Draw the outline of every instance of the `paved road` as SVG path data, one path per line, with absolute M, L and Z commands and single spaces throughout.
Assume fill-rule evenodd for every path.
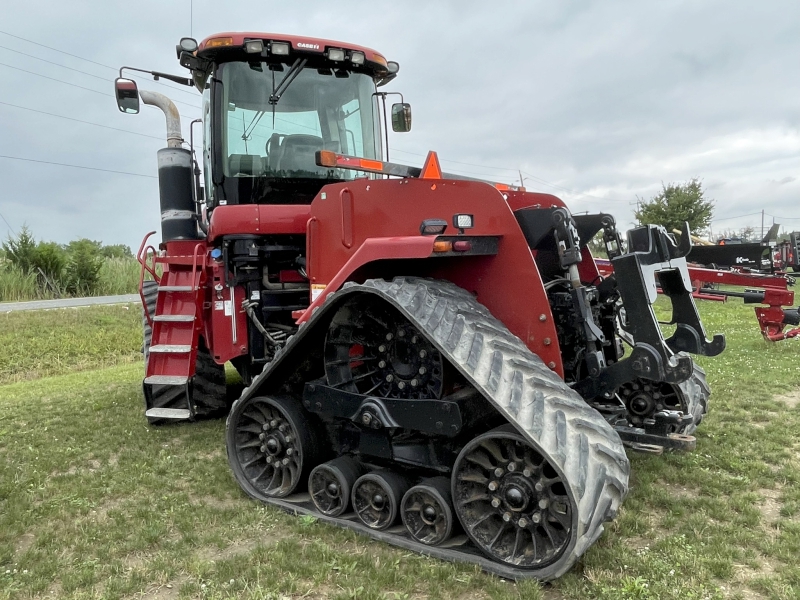
M 0 313 L 5 313 L 14 311 L 62 308 L 83 306 L 116 304 L 136 302 L 140 302 L 140 298 L 138 294 L 125 295 L 63 299 L 22 302 L 8 302 L 0 303 Z

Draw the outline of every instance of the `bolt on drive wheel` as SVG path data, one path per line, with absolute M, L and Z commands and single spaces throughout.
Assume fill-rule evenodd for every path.
M 505 426 L 476 437 L 463 448 L 455 463 L 452 478 L 452 491 L 456 514 L 469 537 L 481 551 L 496 561 L 519 568 L 540 569 L 555 563 L 570 544 L 573 533 L 573 513 L 577 508 L 563 477 L 550 460 L 510 427 Z
M 256 499 L 282 498 L 298 490 L 298 486 L 307 481 L 305 475 L 316 460 L 318 455 L 315 437 L 315 428 L 294 400 L 288 397 L 254 397 L 240 403 L 236 402 L 228 419 L 226 436 L 228 459 L 237 480 L 247 493 Z
M 418 329 L 397 311 L 380 300 L 369 295 L 355 298 L 340 308 L 332 320 L 325 342 L 325 371 L 329 385 L 347 391 L 390 398 L 424 399 L 441 397 L 444 389 L 444 364 L 441 354 Z
M 322 514 L 329 516 L 338 516 L 346 512 L 350 504 L 351 491 L 355 482 L 363 472 L 363 467 L 355 460 L 348 456 L 343 456 L 319 465 L 312 470 L 309 479 L 308 487 L 313 503 Z
M 453 515 L 449 481 L 444 477 L 439 477 L 430 480 L 424 481 L 408 490 L 403 498 L 401 506 L 401 517 L 408 532 L 416 541 L 433 546 L 443 543 L 450 537 L 453 531 L 454 519 Z
M 377 530 L 384 530 L 392 526 L 397 520 L 401 499 L 409 487 L 408 481 L 403 477 L 397 474 L 388 472 L 374 472 L 363 475 L 355 482 L 352 492 L 352 502 L 354 510 L 361 521 L 370 528 Z

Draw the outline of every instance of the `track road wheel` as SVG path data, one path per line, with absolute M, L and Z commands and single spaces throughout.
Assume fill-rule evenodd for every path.
M 350 504 L 351 491 L 355 482 L 362 474 L 364 469 L 357 461 L 348 456 L 343 456 L 319 465 L 312 470 L 309 479 L 308 489 L 312 500 L 317 509 L 325 515 L 336 517 L 346 512 Z
M 321 439 L 314 422 L 309 419 L 294 399 L 285 396 L 275 397 L 256 396 L 234 404 L 227 421 L 226 440 L 228 459 L 236 480 L 251 497 L 264 501 L 270 498 L 284 498 L 306 485 L 308 472 L 317 462 L 319 453 L 317 440 Z
M 451 537 L 454 527 L 454 520 L 449 481 L 444 477 L 437 477 L 423 482 L 413 487 L 404 495 L 401 506 L 401 514 L 403 522 L 408 532 L 416 541 L 433 546 L 441 544 Z
M 463 448 L 455 463 L 452 479 L 452 489 L 456 512 L 467 534 L 480 550 L 498 562 L 524 569 L 543 569 L 559 562 L 572 560 L 567 550 L 573 546 L 573 539 L 576 534 L 578 509 L 570 486 L 565 476 L 543 452 L 533 447 L 510 426 L 503 426 L 475 438 Z
M 355 482 L 352 492 L 352 502 L 354 510 L 361 521 L 370 528 L 377 530 L 386 530 L 397 522 L 401 500 L 409 487 L 409 483 L 403 476 L 389 472 L 373 472 L 362 476 Z

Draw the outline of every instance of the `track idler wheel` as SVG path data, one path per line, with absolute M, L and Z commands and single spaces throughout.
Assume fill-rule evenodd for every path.
M 520 568 L 541 569 L 557 561 L 570 543 L 573 532 L 573 501 L 567 490 L 567 486 L 549 460 L 533 447 L 511 427 L 505 426 L 476 437 L 463 448 L 455 462 L 452 479 L 452 490 L 455 510 L 466 533 L 479 549 L 494 560 Z
M 352 502 L 354 510 L 361 521 L 370 528 L 377 530 L 384 530 L 395 524 L 398 517 L 401 500 L 409 487 L 409 483 L 407 479 L 397 474 L 388 472 L 372 472 L 362 476 L 355 482 L 352 492 Z
M 360 463 L 348 456 L 343 456 L 320 465 L 313 469 L 309 477 L 308 487 L 313 503 L 320 512 L 325 515 L 335 517 L 339 516 L 346 512 L 350 504 L 351 492 L 356 481 L 362 474 L 364 470 Z
M 401 506 L 401 514 L 402 520 L 408 532 L 416 541 L 433 546 L 439 545 L 449 539 L 453 531 L 454 519 L 449 481 L 444 476 L 424 481 L 408 490 L 403 498 Z
M 229 417 L 226 435 L 228 458 L 236 478 L 245 491 L 255 499 L 282 498 L 291 494 L 307 481 L 306 474 L 317 461 L 319 456 L 317 441 L 320 437 L 315 425 L 291 397 L 253 397 L 241 403 L 236 403 Z

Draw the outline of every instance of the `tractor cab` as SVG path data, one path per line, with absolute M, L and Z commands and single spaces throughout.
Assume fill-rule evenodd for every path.
M 381 159 L 383 138 L 380 123 L 383 96 L 375 88 L 393 79 L 399 67 L 373 50 L 334 41 L 267 34 L 232 33 L 212 36 L 202 41 L 194 54 L 179 50 L 182 64 L 192 69 L 194 82 L 203 93 L 204 159 L 209 208 L 222 204 L 268 203 L 273 204 L 308 204 L 325 184 L 352 179 L 356 172 L 318 166 L 315 159 L 317 152 L 324 150 L 371 159 Z
M 198 44 L 193 38 L 183 38 L 176 49 L 180 63 L 191 71 L 191 78 L 181 80 L 194 86 L 202 93 L 203 159 L 206 205 L 209 211 L 220 205 L 253 204 L 309 204 L 325 184 L 344 181 L 358 176 L 355 171 L 317 166 L 315 153 L 326 150 L 367 159 L 382 160 L 386 137 L 380 123 L 386 123 L 385 94 L 376 89 L 395 78 L 400 67 L 369 48 L 321 39 L 263 33 L 222 33 L 207 38 Z M 408 131 L 410 127 L 410 106 L 397 102 L 392 108 L 393 131 Z

